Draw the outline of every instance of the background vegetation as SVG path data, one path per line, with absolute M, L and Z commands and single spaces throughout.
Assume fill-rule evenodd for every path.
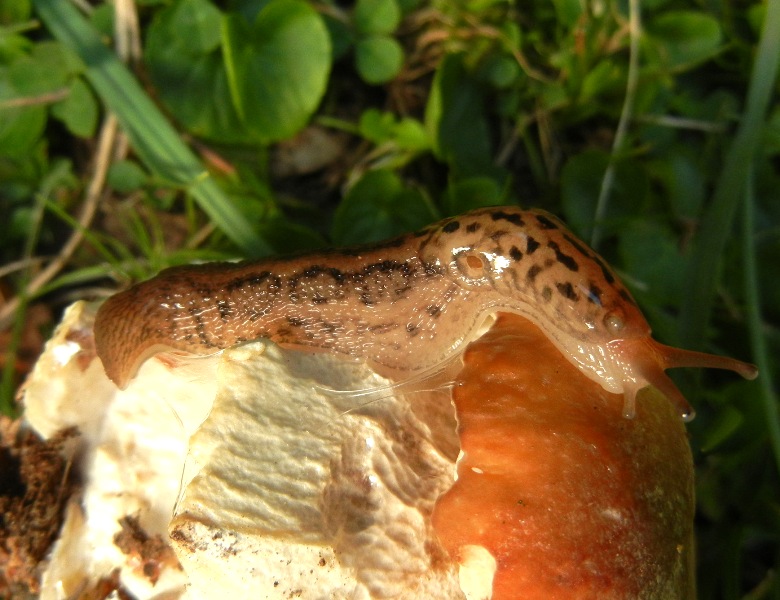
M 506 0 L 360 0 L 348 2 L 289 0 L 117 0 L 112 4 L 42 0 L 0 0 L 0 354 L 2 358 L 2 412 L 13 413 L 15 391 L 63 308 L 72 299 L 103 296 L 172 264 L 225 257 L 251 257 L 380 239 L 477 206 L 516 203 L 557 212 L 618 269 L 647 314 L 658 340 L 757 361 L 763 372 L 757 382 L 743 382 L 726 373 L 685 373 L 680 383 L 699 413 L 689 428 L 698 467 L 700 598 L 780 598 L 778 535 L 780 531 L 780 430 L 772 380 L 777 374 L 780 242 L 780 111 L 776 73 L 780 50 L 780 0 L 558 0 L 531 3 Z

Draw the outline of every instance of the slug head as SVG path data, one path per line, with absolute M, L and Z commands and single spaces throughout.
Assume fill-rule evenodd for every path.
M 687 421 L 693 418 L 694 411 L 665 372 L 670 367 L 703 367 L 733 370 L 747 378 L 754 378 L 758 373 L 754 366 L 732 359 L 668 347 L 654 341 L 648 324 L 629 292 L 601 257 L 579 240 L 556 218 L 542 211 L 524 211 L 511 207 L 478 210 L 440 223 L 421 246 L 421 259 L 428 264 L 435 264 L 462 287 L 476 292 L 474 301 L 482 303 L 484 311 L 506 311 L 522 315 L 532 320 L 581 372 L 610 392 L 624 394 L 626 416 L 634 416 L 636 392 L 648 385 L 654 386 L 668 397 Z

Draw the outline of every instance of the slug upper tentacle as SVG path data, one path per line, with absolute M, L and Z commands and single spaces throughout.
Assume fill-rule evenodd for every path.
M 383 373 L 398 378 L 410 377 L 449 359 L 470 341 L 485 317 L 500 310 L 520 314 L 535 322 L 579 370 L 611 392 L 626 394 L 626 414 L 632 413 L 635 392 L 652 384 L 671 398 L 685 418 L 693 411 L 663 370 L 681 365 L 731 369 L 750 379 L 758 374 L 754 366 L 735 360 L 666 347 L 652 340 L 648 324 L 627 289 L 605 262 L 552 216 L 541 211 L 502 207 L 475 210 L 459 217 L 446 219 L 421 231 L 375 245 L 281 259 L 175 267 L 108 299 L 98 312 L 95 324 L 96 347 L 109 378 L 124 389 L 142 362 L 163 349 L 206 354 L 243 342 L 265 337 L 283 345 L 330 351 L 364 360 Z

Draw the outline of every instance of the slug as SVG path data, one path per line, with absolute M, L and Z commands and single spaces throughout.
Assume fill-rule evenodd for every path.
M 161 350 L 205 354 L 263 337 L 288 347 L 335 352 L 362 360 L 385 375 L 402 380 L 434 367 L 462 350 L 473 338 L 485 317 L 497 311 L 514 312 L 531 320 L 581 372 L 610 392 L 624 394 L 624 415 L 633 416 L 636 392 L 651 384 L 673 401 L 683 418 L 692 419 L 692 409 L 664 370 L 675 367 L 711 367 L 731 370 L 751 379 L 757 376 L 757 367 L 737 360 L 664 346 L 652 339 L 650 328 L 631 295 L 605 261 L 570 232 L 559 220 L 544 211 L 500 207 L 475 210 L 458 217 L 447 218 L 422 230 L 381 243 L 293 257 L 231 263 L 224 262 L 168 268 L 155 277 L 109 298 L 98 310 L 94 327 L 97 353 L 109 378 L 124 390 L 143 362 Z

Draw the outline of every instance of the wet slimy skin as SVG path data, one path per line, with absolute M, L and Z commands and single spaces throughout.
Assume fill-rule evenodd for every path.
M 288 347 L 335 352 L 364 361 L 382 373 L 400 381 L 432 368 L 461 351 L 474 336 L 485 317 L 498 311 L 517 313 L 533 321 L 574 365 L 609 392 L 625 394 L 625 415 L 633 415 L 636 392 L 651 384 L 667 395 L 685 418 L 692 418 L 693 410 L 663 370 L 674 367 L 709 367 L 733 370 L 750 379 L 758 375 L 755 367 L 738 360 L 668 347 L 653 341 L 649 326 L 628 291 L 605 262 L 552 216 L 542 211 L 503 207 L 480 209 L 436 223 L 420 231 L 377 244 L 288 258 L 175 267 L 106 300 L 96 316 L 95 331 L 96 349 L 108 376 L 121 388 L 125 388 L 143 362 L 158 352 L 171 350 L 202 355 L 263 337 Z

